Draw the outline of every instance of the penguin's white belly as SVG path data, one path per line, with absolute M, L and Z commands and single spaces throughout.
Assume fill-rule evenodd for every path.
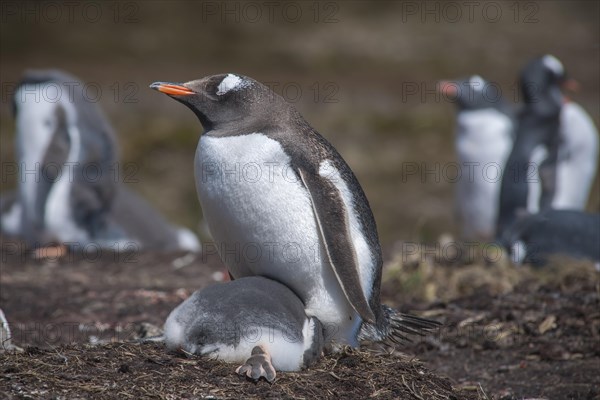
M 17 136 L 17 154 L 20 161 L 20 166 L 26 171 L 36 171 L 36 174 L 26 174 L 20 184 L 20 194 L 24 209 L 24 213 L 27 220 L 23 222 L 28 225 L 39 221 L 32 221 L 33 218 L 41 218 L 35 213 L 36 199 L 39 179 L 42 172 L 44 158 L 54 132 L 53 119 L 56 107 L 56 103 L 48 101 L 33 101 L 29 102 L 21 100 L 16 122 Z M 15 95 L 15 99 L 27 99 L 25 93 L 33 93 L 36 89 L 30 85 L 24 85 Z M 49 89 L 48 85 L 42 85 L 39 90 L 41 92 L 29 98 L 33 99 L 38 96 L 45 98 L 39 94 L 44 90 L 49 90 L 54 94 L 56 87 Z
M 78 226 L 73 217 L 73 211 L 70 200 L 72 190 L 76 190 L 73 183 L 73 177 L 71 172 L 63 171 L 60 177 L 52 186 L 45 204 L 45 221 L 46 229 L 51 233 L 55 235 L 57 239 L 63 242 L 72 242 L 87 243 L 90 239 L 88 233 L 83 229 Z M 81 143 L 81 139 L 79 129 L 75 126 L 69 126 L 69 135 L 71 143 L 67 160 L 67 163 L 75 163 L 80 159 Z
M 574 103 L 568 103 L 563 106 L 560 117 L 560 136 L 561 142 L 559 149 L 556 176 L 556 190 L 552 202 L 552 207 L 556 209 L 573 209 L 584 210 L 587 203 L 590 190 L 592 186 L 598 163 L 598 133 L 592 120 L 580 106 Z
M 52 187 L 49 193 L 45 206 L 45 225 L 47 230 L 58 240 L 65 243 L 69 243 L 78 242 L 80 245 L 89 242 L 89 236 L 86 231 L 78 227 L 73 218 L 70 202 L 70 193 L 72 186 L 68 180 L 62 176 Z
M 279 143 L 260 133 L 246 135 L 227 137 L 202 136 L 196 153 L 195 170 L 198 194 L 203 211 L 221 258 L 235 278 L 254 275 L 270 277 L 290 287 L 305 303 L 307 315 L 316 316 L 325 324 L 335 324 L 335 336 L 349 344 L 355 344 L 354 331 L 358 326 L 359 320 L 346 298 L 323 251 L 310 196 L 291 166 L 291 160 Z
M 541 177 L 539 173 L 539 166 L 545 161 L 548 156 L 548 150 L 546 146 L 542 144 L 538 144 L 531 152 L 529 164 L 526 177 L 527 177 L 528 188 L 527 201 L 527 211 L 532 214 L 538 213 L 540 209 L 540 203 L 542 196 L 542 188 Z
M 456 198 L 457 202 L 457 209 L 462 227 L 463 238 L 471 240 L 480 239 L 491 239 L 494 234 L 498 207 L 501 178 L 504 167 L 512 146 L 511 129 L 513 125 L 507 116 L 493 109 L 465 111 L 460 113 L 457 126 L 456 148 L 459 161 L 461 174 L 457 184 Z
M 252 349 L 256 346 L 262 346 L 270 354 L 273 366 L 276 370 L 287 371 L 299 371 L 303 365 L 304 343 L 290 341 L 285 332 L 266 327 L 251 327 L 248 331 L 250 335 L 259 335 L 270 338 L 256 341 L 251 337 L 246 339 L 246 335 L 242 335 L 240 343 L 236 345 L 228 345 L 221 343 L 216 343 L 203 346 L 192 352 L 193 348 L 185 350 L 194 354 L 206 355 L 210 358 L 232 363 L 237 363 L 242 364 L 250 357 Z
M 244 363 L 251 355 L 252 349 L 256 346 L 263 346 L 271 355 L 274 369 L 284 371 L 299 371 L 303 365 L 304 352 L 312 345 L 312 337 L 310 333 L 313 326 L 311 321 L 307 319 L 304 324 L 302 341 L 291 340 L 288 332 L 283 332 L 272 327 L 254 326 L 244 326 L 244 334 L 240 335 L 240 340 L 237 344 L 213 343 L 198 343 L 190 332 L 194 327 L 178 321 L 177 314 L 178 309 L 174 309 L 165 324 L 165 342 L 170 350 L 181 349 L 192 354 L 205 355 L 210 358 L 232 363 Z

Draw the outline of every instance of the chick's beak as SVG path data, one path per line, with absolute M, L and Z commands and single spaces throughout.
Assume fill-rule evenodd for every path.
M 184 86 L 180 84 L 171 83 L 165 82 L 155 82 L 150 85 L 150 88 L 157 90 L 161 92 L 169 95 L 184 96 L 195 94 L 195 92 Z

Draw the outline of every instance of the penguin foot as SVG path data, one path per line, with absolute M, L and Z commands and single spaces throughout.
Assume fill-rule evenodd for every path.
M 67 247 L 61 244 L 60 245 L 43 247 L 42 248 L 38 248 L 33 251 L 33 255 L 34 259 L 39 260 L 54 259 L 58 259 L 63 257 L 67 255 L 68 251 Z
M 270 384 L 274 381 L 276 376 L 276 372 L 271 362 L 271 357 L 267 351 L 261 346 L 255 346 L 251 353 L 251 357 L 242 365 L 236 369 L 236 373 L 243 376 L 244 375 L 254 381 L 258 381 L 262 377 L 266 379 Z

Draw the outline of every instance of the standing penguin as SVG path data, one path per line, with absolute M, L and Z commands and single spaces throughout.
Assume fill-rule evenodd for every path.
M 461 230 L 461 237 L 465 240 L 481 240 L 488 241 L 494 239 L 498 209 L 502 171 L 512 148 L 513 136 L 513 110 L 499 97 L 499 93 L 486 81 L 479 76 L 473 76 L 468 79 L 457 81 L 440 81 L 439 91 L 450 99 L 455 99 L 458 110 L 456 121 L 455 147 L 462 173 L 455 190 L 457 216 Z
M 538 90 L 537 85 L 544 81 L 546 77 L 551 77 L 551 83 L 554 87 L 554 93 L 556 97 L 560 88 L 560 124 L 559 122 L 556 162 L 554 166 L 555 172 L 553 173 L 555 181 L 553 193 L 549 194 L 549 205 L 554 209 L 584 210 L 587 203 L 590 190 L 597 170 L 598 162 L 599 143 L 598 132 L 592 120 L 582 107 L 562 95 L 562 89 L 569 89 L 578 84 L 573 80 L 568 78 L 563 64 L 555 57 L 551 55 L 546 55 L 530 62 L 523 70 L 523 74 L 529 77 L 528 85 L 534 90 Z M 528 208 L 534 210 L 540 207 L 533 202 Z
M 552 255 L 563 255 L 600 262 L 600 215 L 586 213 L 579 210 L 554 209 L 556 199 L 566 199 L 563 204 L 573 204 L 574 197 L 569 191 L 574 189 L 565 182 L 572 179 L 581 183 L 592 179 L 588 176 L 578 180 L 577 176 L 568 177 L 561 169 L 561 148 L 567 149 L 582 137 L 590 138 L 589 132 L 582 132 L 564 115 L 563 96 L 559 86 L 565 81 L 564 67 L 555 57 L 547 55 L 531 62 L 523 69 L 521 81 L 525 104 L 517 123 L 517 138 L 502 181 L 501 202 L 497 240 L 505 247 L 516 264 L 527 262 L 537 265 L 544 265 Z M 561 132 L 572 131 L 572 136 L 561 141 Z
M 562 77 L 562 66 L 554 57 L 546 56 L 529 63 L 522 71 L 520 81 L 524 105 L 517 118 L 516 136 L 512 151 L 508 159 L 501 184 L 500 205 L 497 227 L 497 237 L 521 215 L 537 213 L 541 210 L 550 208 L 556 188 L 556 168 L 558 157 L 560 114 L 562 103 L 562 94 L 560 88 Z
M 148 204 L 118 181 L 118 160 L 117 147 L 112 129 L 98 106 L 85 95 L 86 86 L 76 78 L 63 72 L 54 70 L 27 71 L 16 90 L 13 102 L 17 133 L 16 142 L 20 177 L 16 194 L 5 194 L 0 202 L 2 213 L 2 233 L 23 237 L 30 247 L 39 247 L 55 242 L 81 247 L 91 243 L 114 250 L 129 250 L 145 247 L 164 250 L 172 249 L 199 250 L 199 243 L 195 235 L 189 231 L 172 226 Z
M 416 333 L 435 328 L 435 323 L 414 317 L 397 314 L 380 303 L 382 256 L 374 218 L 365 195 L 352 171 L 330 143 L 310 126 L 293 106 L 262 84 L 250 78 L 234 74 L 219 74 L 181 84 L 157 82 L 150 87 L 168 95 L 189 107 L 199 119 L 205 130 L 199 141 L 195 162 L 197 190 L 202 208 L 222 259 L 235 279 L 256 275 L 268 277 L 284 284 L 301 298 L 308 317 L 316 317 L 325 325 L 326 342 L 357 346 L 360 340 L 381 340 L 402 336 L 402 332 Z
M 174 350 L 180 349 L 192 354 L 203 355 L 228 362 L 242 363 L 237 372 L 257 381 L 262 376 L 271 383 L 275 378 L 276 370 L 297 371 L 314 363 L 322 354 L 324 345 L 323 326 L 317 318 L 305 316 L 303 303 L 289 288 L 275 281 L 262 277 L 246 277 L 225 283 L 217 283 L 197 291 L 171 312 L 165 324 L 165 341 L 169 349 Z
M 19 204 L 22 208 L 20 229 L 25 241 L 33 246 L 55 240 L 63 242 L 88 242 L 91 237 L 110 238 L 123 236 L 118 232 L 111 232 L 106 219 L 115 195 L 115 186 L 108 171 L 117 162 L 115 136 L 96 106 L 85 98 L 83 84 L 74 77 L 58 71 L 28 71 L 17 88 L 13 101 L 17 134 L 16 141 L 17 149 L 16 154 L 22 176 L 18 182 Z M 89 164 L 103 173 L 94 176 L 94 180 L 86 179 L 85 169 Z M 81 225 L 85 221 L 89 229 Z

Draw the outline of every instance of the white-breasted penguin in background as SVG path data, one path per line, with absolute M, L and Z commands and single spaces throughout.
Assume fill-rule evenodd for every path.
M 541 106 L 549 110 L 548 104 L 552 103 L 552 107 L 560 106 L 558 139 L 552 141 L 557 147 L 549 153 L 547 147 L 538 145 L 533 153 L 530 168 L 526 174 L 528 183 L 527 212 L 534 213 L 545 208 L 575 210 L 585 210 L 589 195 L 598 166 L 599 158 L 599 135 L 593 121 L 581 106 L 573 102 L 566 96 L 561 96 L 564 89 L 573 89 L 578 86 L 577 82 L 567 76 L 564 66 L 557 58 L 551 55 L 546 55 L 530 61 L 522 71 L 521 89 L 525 97 L 524 113 L 532 110 L 531 103 L 537 102 L 538 98 L 543 100 Z M 519 141 L 519 148 L 514 151 L 522 152 L 526 141 Z M 540 176 L 539 171 L 545 167 L 547 176 Z M 556 136 L 556 127 L 552 126 L 552 135 Z
M 560 114 L 563 98 L 560 86 L 562 82 L 563 76 L 552 58 L 541 58 L 531 61 L 521 72 L 520 83 L 524 104 L 518 115 L 516 123 L 516 135 L 513 148 L 507 161 L 501 184 L 500 205 L 497 226 L 497 236 L 501 236 L 502 232 L 518 219 L 519 215 L 533 214 L 551 207 L 556 188 L 556 180 L 559 140 Z
M 560 87 L 565 79 L 564 69 L 559 61 L 551 56 L 544 56 L 529 63 L 522 72 L 521 82 L 525 103 L 517 122 L 517 137 L 502 181 L 501 206 L 497 239 L 507 250 L 515 263 L 527 262 L 536 265 L 544 265 L 552 255 L 562 255 L 577 258 L 583 258 L 600 262 L 600 215 L 587 213 L 577 210 L 554 209 L 554 201 L 560 193 L 569 187 L 559 180 L 561 146 L 566 146 L 561 140 L 560 131 L 565 122 L 563 118 L 563 97 Z
M 456 212 L 463 240 L 491 241 L 495 237 L 502 172 L 513 145 L 513 123 L 514 113 L 511 107 L 504 101 L 496 88 L 479 76 L 475 75 L 467 79 L 455 81 L 443 81 L 439 83 L 439 91 L 449 99 L 455 102 L 458 109 L 455 130 L 455 148 L 461 169 L 461 175 L 455 189 Z
M 374 218 L 367 199 L 353 172 L 331 144 L 310 126 L 293 106 L 262 84 L 248 77 L 234 74 L 219 74 L 181 84 L 157 82 L 150 86 L 186 105 L 196 114 L 204 128 L 196 153 L 195 170 L 198 195 L 206 219 L 222 259 L 234 279 L 256 275 L 271 278 L 289 287 L 304 302 L 306 315 L 317 318 L 325 325 L 326 342 L 357 346 L 360 340 L 383 340 L 401 337 L 403 333 L 421 333 L 437 326 L 434 322 L 400 314 L 380 304 L 382 256 Z
M 236 372 L 255 380 L 263 377 L 271 382 L 275 379 L 276 371 L 297 371 L 313 364 L 322 354 L 324 345 L 323 326 L 316 317 L 309 317 L 305 314 L 303 302 L 287 287 L 266 277 L 245 277 L 230 282 L 213 284 L 195 292 L 169 314 L 164 327 L 164 336 L 167 347 L 172 350 L 182 350 L 188 353 L 206 356 L 228 362 L 242 364 Z
M 171 225 L 145 201 L 120 183 L 118 171 L 118 151 L 112 128 L 97 104 L 85 96 L 86 85 L 73 76 L 57 70 L 27 71 L 16 90 L 13 101 L 16 124 L 16 152 L 19 172 L 17 193 L 6 193 L 2 199 L 2 232 L 8 235 L 21 236 L 30 247 L 40 247 L 56 242 L 73 246 L 84 246 L 89 243 L 115 250 L 129 250 L 143 248 L 162 250 L 181 249 L 199 251 L 199 243 L 193 232 Z

